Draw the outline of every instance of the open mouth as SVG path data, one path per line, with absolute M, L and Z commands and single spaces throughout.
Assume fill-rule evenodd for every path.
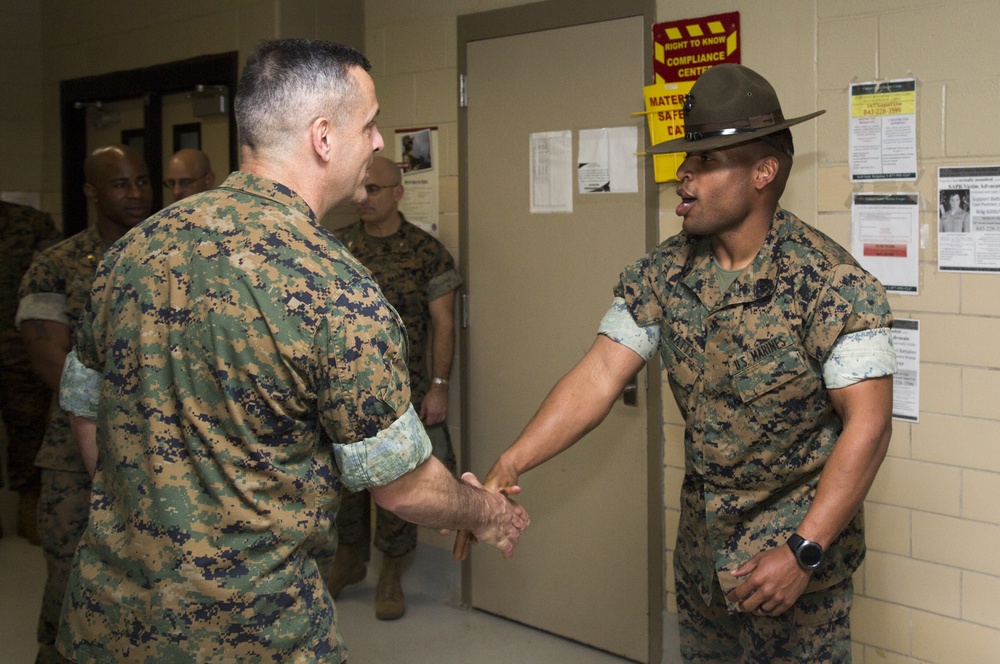
M 677 189 L 677 194 L 682 198 L 675 211 L 678 216 L 683 216 L 688 213 L 693 206 L 697 201 L 696 197 L 681 189 Z

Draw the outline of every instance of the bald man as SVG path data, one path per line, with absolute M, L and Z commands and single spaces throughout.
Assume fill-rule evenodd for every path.
M 101 257 L 113 243 L 150 214 L 153 200 L 152 188 L 146 165 L 135 151 L 122 144 L 97 148 L 84 162 L 85 194 L 96 210 L 97 224 L 42 252 L 35 258 L 21 282 L 18 311 L 15 322 L 21 333 L 33 368 L 49 388 L 58 391 L 65 359 L 72 346 L 72 334 L 83 311 Z M 38 510 L 38 529 L 46 560 L 48 574 L 38 626 L 39 663 L 64 662 L 54 645 L 72 557 L 87 522 L 90 491 L 90 480 L 70 430 L 68 416 L 56 405 L 51 409 L 44 439 L 34 463 L 41 469 L 41 491 Z
M 215 187 L 215 175 L 212 170 L 209 158 L 205 153 L 200 150 L 189 148 L 178 150 L 172 157 L 168 163 L 164 185 L 173 192 L 174 202 L 195 194 Z
M 378 156 L 373 159 L 365 182 L 366 198 L 357 207 L 360 219 L 354 224 L 338 231 L 337 236 L 357 259 L 372 273 L 389 303 L 397 310 L 404 324 L 408 341 L 408 368 L 411 386 L 411 400 L 432 442 L 433 453 L 453 471 L 456 464 L 446 426 L 449 380 L 455 345 L 454 306 L 456 291 L 463 281 L 450 254 L 442 243 L 407 220 L 398 207 L 404 193 L 401 170 L 393 160 Z M 375 603 L 376 617 L 381 620 L 399 619 L 406 612 L 401 580 L 405 557 L 417 545 L 417 526 L 377 506 L 375 546 L 383 555 Z M 333 565 L 327 576 L 328 589 L 335 598 L 345 586 L 362 580 L 365 576 L 371 536 L 369 492 L 345 492 L 336 522 L 340 545 Z

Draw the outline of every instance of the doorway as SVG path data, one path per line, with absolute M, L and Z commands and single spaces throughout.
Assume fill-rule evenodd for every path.
M 238 52 L 209 55 L 138 69 L 62 81 L 60 87 L 62 146 L 62 188 L 64 235 L 68 236 L 87 228 L 87 201 L 83 192 L 83 163 L 93 142 L 100 138 L 98 145 L 127 141 L 133 145 L 140 145 L 153 183 L 154 211 L 163 207 L 163 165 L 173 152 L 172 143 L 164 143 L 164 97 L 208 87 L 224 87 L 231 98 L 235 93 L 238 76 Z M 223 114 L 225 123 L 224 149 L 218 156 L 210 155 L 217 174 L 222 175 L 237 168 L 238 157 L 236 124 L 231 102 Z M 93 122 L 94 115 L 110 110 L 127 119 L 128 127 L 120 123 L 99 127 Z
M 542 132 L 569 131 L 575 155 L 580 130 L 637 126 L 636 152 L 645 144 L 643 121 L 630 115 L 642 107 L 642 85 L 650 78 L 653 2 L 570 2 L 559 0 L 459 17 L 459 71 L 465 78 L 467 105 L 460 110 L 461 254 L 466 287 L 462 335 L 463 411 L 462 459 L 479 477 L 517 436 L 551 387 L 589 349 L 621 269 L 658 241 L 656 185 L 642 158 L 637 156 L 638 192 L 582 195 L 574 181 L 571 212 L 544 214 L 530 212 L 530 140 Z M 533 521 L 512 561 L 505 561 L 491 551 L 478 551 L 463 569 L 463 597 L 469 605 L 638 661 L 659 662 L 662 650 L 663 556 L 662 443 L 658 363 L 653 362 L 639 374 L 635 406 L 620 398 L 603 424 L 570 450 L 520 478 L 522 499 Z

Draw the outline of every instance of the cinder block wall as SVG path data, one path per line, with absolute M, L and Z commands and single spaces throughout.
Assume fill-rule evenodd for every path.
M 921 413 L 917 425 L 896 421 L 891 449 L 867 502 L 869 555 L 857 585 L 860 590 L 854 613 L 856 652 L 865 656 L 861 661 L 996 662 L 1000 651 L 1000 559 L 995 555 L 1000 539 L 1000 356 L 993 347 L 1000 334 L 1000 276 L 937 272 L 936 198 L 938 166 L 1000 165 L 1000 134 L 992 129 L 997 118 L 998 84 L 994 37 L 1000 25 L 1000 2 L 817 2 L 815 91 L 819 103 L 835 115 L 819 126 L 818 223 L 842 242 L 849 242 L 851 191 L 919 191 L 921 199 L 920 295 L 890 298 L 896 317 L 918 319 L 921 324 Z M 909 77 L 917 78 L 918 182 L 850 186 L 847 160 L 847 86 L 849 82 Z
M 826 107 L 827 115 L 794 129 L 798 156 L 784 205 L 848 246 L 850 239 L 850 194 L 854 191 L 918 191 L 922 194 L 920 296 L 892 298 L 896 315 L 922 321 L 921 407 L 920 424 L 897 423 L 889 456 L 866 504 L 869 527 L 869 559 L 857 578 L 854 660 L 861 663 L 946 662 L 995 662 L 1000 651 L 1000 425 L 1000 356 L 990 343 L 1000 338 L 1000 276 L 937 273 L 935 236 L 936 169 L 941 165 L 1000 165 L 1000 132 L 995 129 L 1000 91 L 994 43 L 1000 28 L 1000 2 L 987 0 L 657 0 L 657 19 L 663 21 L 730 11 L 741 12 L 743 61 L 773 81 L 788 115 Z M 17 38 L 0 43 L 3 66 L 0 77 L 0 188 L 42 192 L 44 208 L 59 215 L 58 81 L 231 50 L 247 53 L 259 39 L 281 36 L 334 37 L 344 21 L 336 3 L 307 0 L 292 2 L 245 0 L 161 3 L 126 0 L 89 0 L 71 3 L 26 0 L 0 8 L 0 20 Z M 443 163 L 440 194 L 441 238 L 458 259 L 456 16 L 525 3 L 511 0 L 363 0 L 365 41 L 383 110 L 379 125 L 389 136 L 396 127 L 438 126 Z M 918 182 L 851 186 L 847 165 L 847 92 L 850 82 L 907 77 L 918 79 Z M 668 549 L 673 549 L 682 461 L 682 428 L 668 395 L 665 407 L 665 509 Z M 673 187 L 662 187 L 661 226 L 664 237 L 677 230 Z M 457 385 L 452 394 L 453 413 L 459 409 Z M 675 607 L 668 573 L 668 608 Z

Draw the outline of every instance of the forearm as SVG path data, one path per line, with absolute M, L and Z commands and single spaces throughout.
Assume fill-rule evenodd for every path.
M 369 491 L 379 506 L 412 523 L 437 529 L 480 530 L 490 521 L 493 512 L 487 492 L 456 480 L 440 461 L 432 456 L 419 466 L 387 485 L 380 487 L 371 487 Z
M 545 462 L 573 445 L 603 421 L 627 383 L 644 364 L 643 359 L 627 348 L 599 334 L 591 349 L 577 365 L 556 384 L 514 444 L 500 456 L 494 468 L 502 467 L 517 476 Z
M 92 479 L 95 472 L 98 454 L 96 439 L 96 420 L 80 417 L 68 412 L 72 434 L 76 442 L 86 469 Z

